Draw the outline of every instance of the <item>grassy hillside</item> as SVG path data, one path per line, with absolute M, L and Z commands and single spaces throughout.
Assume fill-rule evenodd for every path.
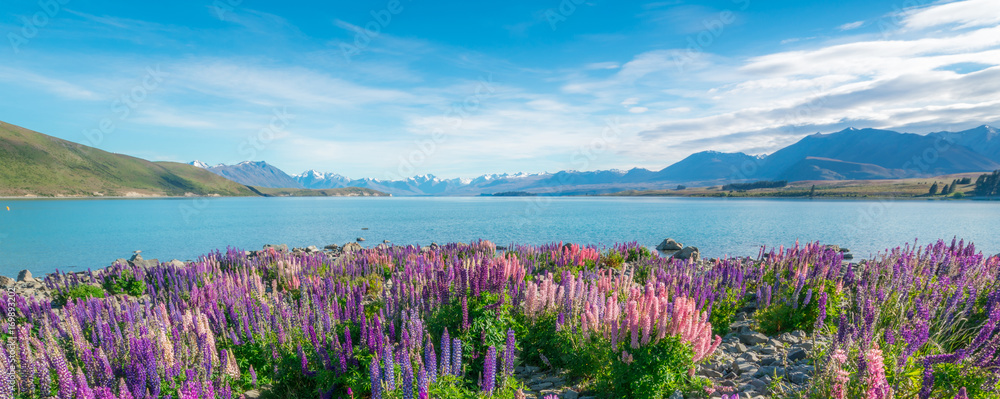
M 153 195 L 181 196 L 188 194 L 200 195 L 251 196 L 255 194 L 247 187 L 190 165 L 170 162 L 152 162 L 128 156 L 110 153 L 94 148 L 56 138 L 6 123 L 0 122 L 0 196 L 108 196 Z
M 614 196 L 674 196 L 697 197 L 799 197 L 834 198 L 946 198 L 942 195 L 928 195 L 929 188 L 936 182 L 940 185 L 949 184 L 954 180 L 969 177 L 974 181 L 977 177 L 985 172 L 965 173 L 923 178 L 880 180 L 849 180 L 831 181 L 827 180 L 809 181 L 800 181 L 789 183 L 786 187 L 769 189 L 758 189 L 741 192 L 725 191 L 719 186 L 690 188 L 682 190 L 655 190 L 641 191 L 633 190 L 610 194 Z M 976 184 L 958 185 L 954 192 L 961 192 L 969 199 Z M 815 192 L 811 190 L 815 185 Z

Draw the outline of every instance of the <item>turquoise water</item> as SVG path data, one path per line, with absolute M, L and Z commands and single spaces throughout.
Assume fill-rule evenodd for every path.
M 364 246 L 373 246 L 387 239 L 400 244 L 423 244 L 488 239 L 502 246 L 511 242 L 533 244 L 561 241 L 600 244 L 633 241 L 652 247 L 668 236 L 701 249 L 703 256 L 756 255 L 760 246 L 792 245 L 797 240 L 840 244 L 852 249 L 857 258 L 918 239 L 923 243 L 942 238 L 958 237 L 974 241 L 986 254 L 1000 252 L 1000 202 L 953 201 L 840 201 L 654 198 L 555 198 L 549 197 L 473 198 L 263 198 L 44 200 L 0 200 L 0 275 L 14 276 L 20 269 L 30 269 L 36 274 L 59 270 L 80 270 L 108 266 L 114 259 L 130 256 L 133 250 L 142 250 L 145 258 L 189 260 L 212 250 L 231 246 L 255 250 L 268 243 L 286 243 L 292 246 L 343 244 L 364 236 Z

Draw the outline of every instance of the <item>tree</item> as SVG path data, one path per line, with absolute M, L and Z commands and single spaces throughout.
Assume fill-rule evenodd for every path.
M 815 196 L 816 186 L 814 185 L 812 185 L 810 192 L 810 198 L 816 197 Z
M 934 182 L 932 186 L 930 188 L 928 194 L 931 195 L 937 195 L 939 190 L 939 186 L 938 186 L 937 182 Z
M 685 190 L 687 187 L 684 185 L 677 185 L 676 188 L 676 190 Z
M 948 184 L 947 184 L 942 188 L 941 193 L 943 195 L 947 195 L 951 193 L 951 186 Z

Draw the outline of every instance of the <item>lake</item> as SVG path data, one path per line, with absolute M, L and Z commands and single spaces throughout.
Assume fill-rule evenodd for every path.
M 137 249 L 147 258 L 191 260 L 212 250 L 233 247 L 256 250 L 269 243 L 296 246 L 342 244 L 364 237 L 363 246 L 374 246 L 386 239 L 399 244 L 422 244 L 488 239 L 500 245 L 513 243 L 536 244 L 561 241 L 607 245 L 634 240 L 651 248 L 667 237 L 699 247 L 704 257 L 757 255 L 760 246 L 793 245 L 796 240 L 838 244 L 850 248 L 857 259 L 919 239 L 920 243 L 957 237 L 975 242 L 980 250 L 991 254 L 1000 251 L 1000 203 L 975 201 L 718 199 L 700 198 L 531 197 L 500 198 L 494 197 L 422 198 L 253 198 L 0 200 L 0 274 L 14 277 L 20 269 L 29 269 L 36 275 L 56 270 L 82 270 L 110 265 L 116 258 L 127 258 Z

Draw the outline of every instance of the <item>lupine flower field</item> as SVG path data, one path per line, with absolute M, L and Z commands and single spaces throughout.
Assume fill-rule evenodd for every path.
M 773 397 L 832 398 L 997 398 L 1000 378 L 1000 258 L 979 253 L 971 243 L 941 241 L 928 245 L 909 244 L 856 263 L 845 263 L 842 254 L 816 243 L 788 248 L 764 248 L 756 258 L 729 258 L 697 263 L 663 257 L 634 243 L 605 248 L 558 244 L 499 248 L 487 241 L 427 248 L 398 246 L 345 253 L 337 257 L 266 250 L 250 253 L 233 249 L 209 254 L 190 264 L 141 267 L 121 263 L 89 274 L 91 286 L 78 274 L 49 275 L 44 282 L 59 293 L 50 302 L 5 292 L 4 301 L 17 310 L 2 330 L 6 345 L 0 349 L 0 398 L 238 398 L 252 389 L 277 398 L 500 398 L 542 397 L 519 380 L 514 370 L 527 365 L 565 370 L 583 389 L 582 395 L 612 398 L 741 397 L 694 373 L 699 364 L 712 362 L 739 309 L 754 308 L 753 321 L 768 334 L 802 330 L 811 337 L 828 337 L 829 344 L 811 356 L 816 372 L 807 383 Z

